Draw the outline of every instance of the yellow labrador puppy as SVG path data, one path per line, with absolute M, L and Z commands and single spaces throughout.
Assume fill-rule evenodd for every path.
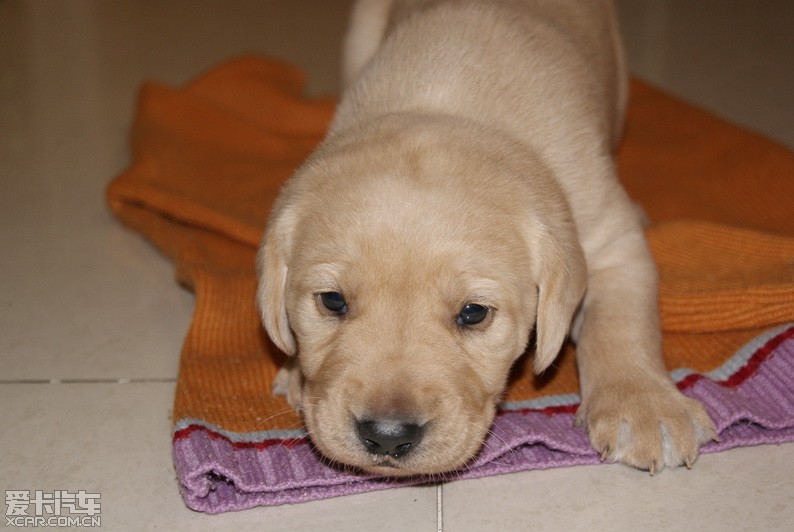
M 362 0 L 356 5 L 347 42 L 345 73 L 348 84 L 326 140 L 286 185 L 271 215 L 259 257 L 260 281 L 259 300 L 266 329 L 279 348 L 297 358 L 293 369 L 278 378 L 291 403 L 302 410 L 312 443 L 330 460 L 387 475 L 433 474 L 463 467 L 479 450 L 491 424 L 512 363 L 524 352 L 535 326 L 535 370 L 540 373 L 552 363 L 569 332 L 576 343 L 583 401 L 577 416 L 601 456 L 653 472 L 694 461 L 701 444 L 715 437 L 714 426 L 700 404 L 681 395 L 665 371 L 661 353 L 656 272 L 644 238 L 639 214 L 617 181 L 612 151 L 619 138 L 626 97 L 626 74 L 613 7 L 605 0 L 570 1 L 542 0 Z

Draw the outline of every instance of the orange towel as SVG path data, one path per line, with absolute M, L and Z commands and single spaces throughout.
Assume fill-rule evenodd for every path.
M 254 302 L 254 256 L 270 205 L 283 182 L 321 139 L 332 115 L 334 100 L 302 98 L 303 75 L 294 68 L 262 58 L 241 58 L 218 67 L 179 91 L 151 83 L 141 89 L 133 135 L 134 165 L 111 183 L 106 194 L 111 209 L 125 224 L 142 233 L 175 262 L 178 280 L 196 292 L 196 310 L 183 348 L 173 419 L 200 419 L 231 432 L 248 432 L 299 427 L 301 422 L 281 398 L 270 397 L 270 386 L 281 356 L 263 334 Z M 794 319 L 794 153 L 638 82 L 633 82 L 627 134 L 618 156 L 621 177 L 630 195 L 643 206 L 653 223 L 647 234 L 661 273 L 661 307 L 667 365 L 705 371 L 717 367 L 749 339 L 771 327 Z M 509 401 L 578 391 L 572 349 L 569 345 L 557 363 L 554 378 L 529 378 L 530 369 L 518 367 L 507 397 Z

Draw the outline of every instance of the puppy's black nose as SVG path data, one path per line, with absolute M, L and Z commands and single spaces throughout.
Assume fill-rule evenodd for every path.
M 398 421 L 378 421 L 367 420 L 355 422 L 358 435 L 368 452 L 375 455 L 388 455 L 394 458 L 402 458 L 414 449 L 421 439 L 424 431 L 423 427 L 417 424 Z

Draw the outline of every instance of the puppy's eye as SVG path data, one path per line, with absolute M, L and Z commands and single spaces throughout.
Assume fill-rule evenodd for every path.
M 479 324 L 485 320 L 489 313 L 489 308 L 479 304 L 470 303 L 464 306 L 461 310 L 456 320 L 457 324 L 462 326 Z
M 336 314 L 345 314 L 348 310 L 346 301 L 340 292 L 325 292 L 320 294 L 320 299 L 323 306 L 328 310 Z

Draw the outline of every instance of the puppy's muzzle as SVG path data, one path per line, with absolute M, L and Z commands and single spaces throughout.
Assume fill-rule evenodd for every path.
M 396 420 L 365 420 L 355 422 L 358 436 L 367 451 L 374 456 L 389 456 L 396 459 L 403 458 L 415 449 L 424 435 L 424 427 L 414 423 Z

